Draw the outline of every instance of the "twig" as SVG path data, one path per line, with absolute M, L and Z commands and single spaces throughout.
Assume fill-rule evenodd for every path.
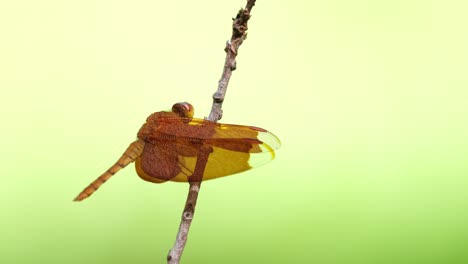
M 247 36 L 246 32 L 248 28 L 247 23 L 250 17 L 250 12 L 255 4 L 255 0 L 247 0 L 246 7 L 240 10 L 237 15 L 233 20 L 233 30 L 231 39 L 227 41 L 225 49 L 226 55 L 223 72 L 221 78 L 218 83 L 217 91 L 213 95 L 213 102 L 211 111 L 207 119 L 208 120 L 216 122 L 222 118 L 222 104 L 224 100 L 229 81 L 232 73 L 236 68 L 236 57 L 240 46 Z M 201 181 L 191 181 L 189 191 L 182 216 L 181 221 L 174 245 L 167 257 L 167 264 L 178 264 L 186 244 L 187 238 L 191 223 L 193 219 L 196 204 L 198 195 L 201 185 Z M 200 169 L 200 176 L 203 175 L 203 171 L 209 154 L 209 152 L 202 152 L 197 158 L 197 162 L 195 170 Z M 199 173 L 194 172 L 194 176 Z
M 245 9 L 241 9 L 233 20 L 233 30 L 231 39 L 227 41 L 225 49 L 226 57 L 223 71 L 222 76 L 218 83 L 218 87 L 217 91 L 213 95 L 213 103 L 211 111 L 209 117 L 206 119 L 213 121 L 219 121 L 222 117 L 222 103 L 223 103 L 227 88 L 232 73 L 236 68 L 236 57 L 240 46 L 247 36 L 246 32 L 248 28 L 247 23 L 250 17 L 250 12 L 255 3 L 255 0 L 248 0 L 247 4 Z

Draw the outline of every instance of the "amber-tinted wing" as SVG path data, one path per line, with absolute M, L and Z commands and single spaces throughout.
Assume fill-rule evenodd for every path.
M 281 144 L 278 138 L 273 134 L 263 129 L 251 126 L 247 126 L 215 123 L 201 119 L 192 119 L 187 122 L 182 122 L 177 117 L 164 120 L 165 124 L 158 129 L 166 138 L 175 139 L 178 173 L 169 181 L 185 182 L 189 181 L 194 171 L 197 160 L 197 152 L 201 144 L 202 145 L 211 149 L 203 175 L 203 180 L 207 180 L 234 174 L 262 165 L 274 159 L 275 155 L 274 150 L 279 148 Z M 165 139 L 163 138 L 155 138 L 156 145 Z M 167 178 L 162 175 L 157 178 L 164 182 Z M 137 171 L 140 169 L 141 163 L 137 161 Z M 165 153 L 168 155 L 174 155 L 174 153 Z M 158 179 L 152 182 L 160 182 Z

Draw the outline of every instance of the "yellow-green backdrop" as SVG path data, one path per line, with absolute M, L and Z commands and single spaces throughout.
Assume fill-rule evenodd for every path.
M 468 5 L 466 1 L 449 0 L 345 1 L 259 1 L 252 11 L 248 39 L 240 49 L 237 66 L 230 83 L 224 107 L 223 122 L 254 125 L 266 128 L 279 136 L 283 143 L 274 162 L 246 173 L 204 183 L 183 259 L 184 263 L 409 263 L 468 263 L 468 219 Z M 135 137 L 138 129 L 150 113 L 170 108 L 175 101 L 191 101 L 198 117 L 207 116 L 222 68 L 225 42 L 230 35 L 231 17 L 246 3 L 242 0 L 210 1 L 20 1 L 2 2 L 0 10 L 0 163 L 0 263 L 162 263 L 174 240 L 188 188 L 185 184 L 168 183 L 157 185 L 141 181 L 130 167 L 119 173 L 88 200 L 81 203 L 71 202 L 77 193 L 111 165 Z

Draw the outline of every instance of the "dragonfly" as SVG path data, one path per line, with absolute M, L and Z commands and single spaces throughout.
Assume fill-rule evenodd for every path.
M 281 146 L 280 140 L 272 133 L 260 127 L 230 124 L 224 124 L 193 117 L 195 108 L 189 103 L 184 102 L 174 104 L 171 111 L 162 111 L 151 114 L 140 129 L 137 135 L 137 140 L 131 143 L 119 159 L 106 171 L 84 189 L 73 201 L 81 201 L 92 195 L 98 188 L 119 171 L 131 163 L 135 163 L 136 172 L 141 179 L 154 183 L 163 183 L 168 181 L 179 182 L 206 181 L 242 172 L 262 165 L 274 159 L 276 150 Z

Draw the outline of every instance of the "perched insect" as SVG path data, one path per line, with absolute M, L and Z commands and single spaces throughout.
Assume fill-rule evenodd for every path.
M 275 156 L 274 150 L 280 147 L 280 141 L 275 135 L 261 128 L 250 126 L 223 124 L 201 119 L 193 118 L 194 110 L 191 104 L 185 102 L 174 104 L 171 112 L 157 112 L 150 115 L 138 133 L 138 139 L 130 145 L 117 162 L 87 187 L 74 200 L 80 201 L 90 196 L 105 182 L 120 170 L 132 162 L 135 162 L 137 174 L 144 180 L 156 183 L 162 183 L 168 181 L 184 182 L 195 181 L 204 181 L 230 175 L 244 171 L 272 160 Z

